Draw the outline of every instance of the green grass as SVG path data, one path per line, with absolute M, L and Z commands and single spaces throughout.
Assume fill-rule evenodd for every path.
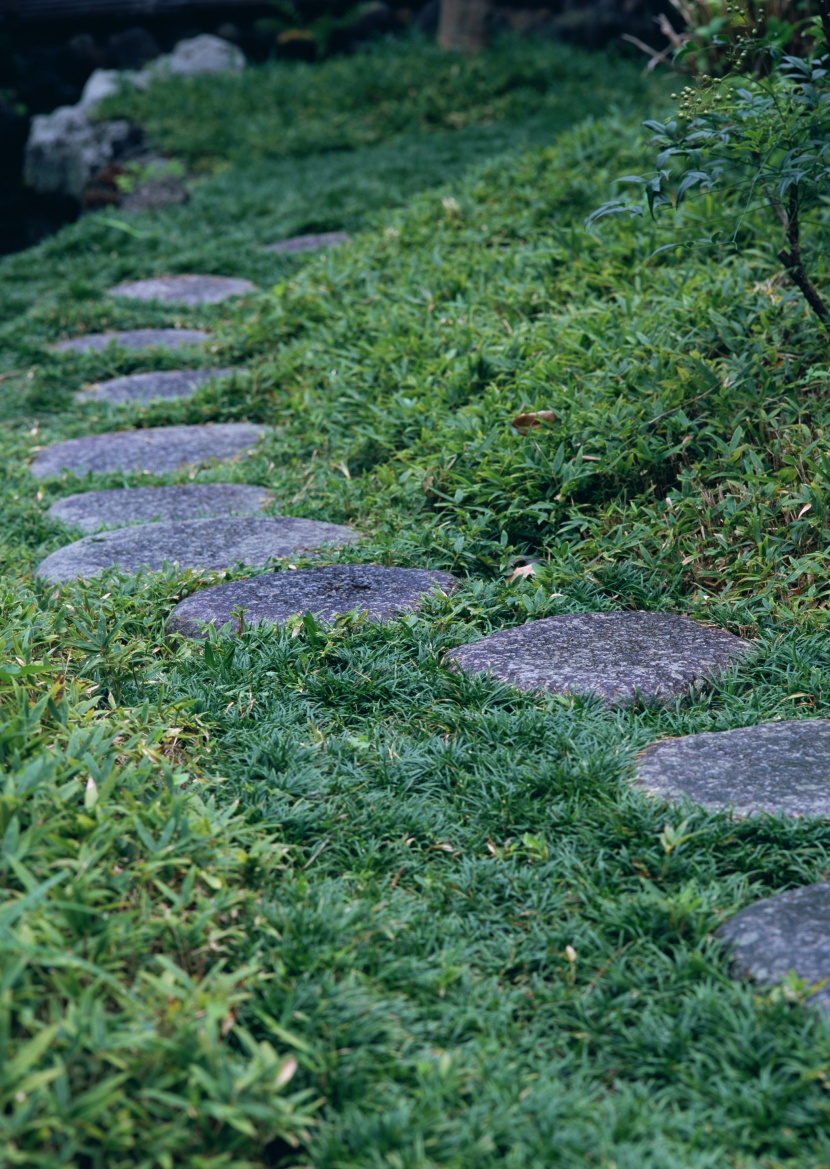
M 804 986 L 766 989 L 734 981 L 712 930 L 743 904 L 830 873 L 830 827 L 772 817 L 746 821 L 652 802 L 630 786 L 636 752 L 660 736 L 828 714 L 826 479 L 830 416 L 823 392 L 827 342 L 793 292 L 773 282 L 775 242 L 762 222 L 746 221 L 743 255 L 651 253 L 672 237 L 668 224 L 642 234 L 615 222 L 595 241 L 581 226 L 618 175 L 637 169 L 647 149 L 632 117 L 610 116 L 458 175 L 484 154 L 515 139 L 519 125 L 408 136 L 407 146 L 235 166 L 201 185 L 189 207 L 108 224 L 94 216 L 2 266 L 3 633 L 0 960 L 0 1128 L 9 1165 L 125 1168 L 307 1166 L 329 1169 L 539 1169 L 591 1165 L 620 1169 L 790 1169 L 830 1165 L 830 1029 L 804 1006 Z M 163 625 L 174 603 L 216 577 L 176 571 L 48 588 L 31 581 L 38 559 L 73 536 L 44 515 L 50 501 L 79 488 L 188 480 L 189 474 L 33 482 L 25 467 L 32 448 L 66 437 L 120 427 L 234 418 L 279 426 L 255 456 L 229 469 L 199 468 L 194 478 L 269 484 L 284 513 L 356 523 L 366 539 L 331 559 L 451 568 L 462 588 L 382 628 L 349 618 L 326 629 L 300 623 L 201 644 L 168 640 Z M 492 630 L 557 613 L 632 608 L 685 612 L 756 640 L 758 652 L 703 694 L 665 707 L 609 712 L 591 698 L 536 697 L 444 667 L 445 652 Z M 52 355 L 47 342 L 86 329 L 178 321 L 214 329 L 217 361 L 241 363 L 244 373 L 185 402 L 109 411 L 71 398 L 85 381 L 166 363 L 161 358 Z M 251 275 L 265 291 L 230 308 L 185 311 L 109 302 L 103 292 L 115 279 L 195 268 Z M 353 244 L 318 258 L 276 258 L 258 249 L 267 235 L 366 224 Z M 523 437 L 509 423 L 521 408 L 553 410 L 555 421 Z M 535 577 L 508 584 L 511 566 L 534 559 Z M 574 55 L 572 78 L 603 73 Z M 822 221 L 812 243 L 820 257 L 830 239 Z M 701 235 L 714 210 L 700 204 Z
M 578 117 L 601 114 L 614 103 L 631 104 L 656 87 L 642 79 L 632 62 L 574 52 L 565 45 L 504 38 L 493 51 L 468 57 L 445 53 L 420 40 L 393 42 L 365 51 L 356 58 L 332 58 L 320 65 L 300 63 L 251 67 L 240 74 L 172 79 L 145 91 L 131 89 L 101 105 L 100 116 L 129 116 L 140 124 L 159 148 L 202 168 L 221 161 L 247 166 L 253 160 L 304 156 L 328 151 L 361 148 L 416 132 L 423 134 L 490 126 L 497 123 L 545 119 L 551 128 L 562 129 Z

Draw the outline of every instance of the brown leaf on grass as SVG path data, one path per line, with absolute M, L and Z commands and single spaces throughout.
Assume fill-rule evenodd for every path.
M 521 413 L 512 419 L 511 425 L 517 429 L 521 434 L 525 433 L 544 424 L 549 424 L 556 421 L 556 416 L 554 412 L 549 410 L 542 410 L 533 412 Z
M 512 573 L 506 578 L 508 584 L 517 579 L 526 578 L 536 574 L 537 565 L 533 564 L 521 566 L 514 569 Z

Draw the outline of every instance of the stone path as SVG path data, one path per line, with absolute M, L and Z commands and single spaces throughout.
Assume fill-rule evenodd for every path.
M 185 484 L 185 485 L 92 491 L 72 495 L 54 503 L 47 512 L 52 518 L 90 533 L 106 528 L 115 528 L 156 521 L 176 521 L 255 514 L 263 510 L 272 500 L 265 488 L 233 484 Z
M 180 486 L 94 491 L 59 500 L 49 515 L 91 533 L 47 556 L 36 571 L 53 581 L 92 576 L 112 566 L 130 573 L 174 563 L 185 569 L 223 570 L 240 563 L 253 567 L 326 544 L 342 547 L 360 534 L 340 525 L 256 514 L 271 501 L 266 489 L 232 484 L 189 484 Z M 523 690 L 595 694 L 610 706 L 683 697 L 738 661 L 753 647 L 728 633 L 672 614 L 630 612 L 562 615 L 499 631 L 449 654 L 447 663 L 472 673 L 484 671 Z M 830 719 L 772 723 L 657 742 L 640 754 L 637 783 L 648 792 L 668 800 L 690 799 L 708 808 L 731 808 L 738 816 L 765 812 L 830 818 Z M 188 636 L 205 637 L 207 625 L 224 626 L 241 610 L 246 625 L 283 621 L 308 610 L 326 622 L 355 609 L 377 622 L 418 607 L 424 594 L 434 588 L 451 589 L 459 583 L 450 574 L 372 565 L 337 565 L 308 570 L 288 570 L 203 589 L 175 606 L 167 628 Z M 732 949 L 734 974 L 773 984 L 794 970 L 811 984 L 830 976 L 830 884 L 818 884 L 763 900 L 737 914 L 718 931 Z M 161 473 L 210 459 L 231 459 L 250 450 L 268 428 L 249 424 L 220 424 L 212 426 L 178 426 L 91 436 L 60 443 L 39 453 L 31 468 L 37 478 L 119 470 Z M 189 397 L 210 378 L 230 376 L 229 368 L 144 373 L 112 379 L 79 394 L 78 399 L 125 403 Z M 111 288 L 112 296 L 182 305 L 212 304 L 256 290 L 248 280 L 198 275 L 139 280 Z M 201 330 L 167 328 L 90 334 L 55 345 L 58 352 L 99 352 L 108 347 L 175 350 L 205 344 L 211 335 Z M 345 232 L 298 236 L 269 245 L 265 250 L 289 255 L 347 243 Z M 815 994 L 815 1003 L 830 1009 L 830 988 Z
M 735 977 L 751 977 L 762 985 L 773 985 L 785 979 L 791 971 L 812 986 L 826 978 L 830 983 L 830 883 L 818 883 L 766 898 L 742 910 L 716 932 L 730 947 Z M 830 984 L 816 992 L 809 1001 L 825 1010 L 830 1009 Z
M 674 801 L 686 798 L 712 810 L 731 808 L 740 816 L 761 813 L 796 815 L 830 818 L 830 720 L 780 721 L 722 732 L 711 732 L 664 740 L 646 749 L 640 756 L 637 781 L 652 794 Z
M 109 290 L 109 295 L 146 301 L 157 301 L 172 304 L 192 306 L 218 303 L 227 299 L 256 291 L 256 286 L 248 280 L 226 277 L 195 275 L 179 275 L 181 276 L 159 277 L 121 284 Z
M 327 232 L 329 233 L 310 234 L 294 237 L 266 246 L 265 250 L 274 253 L 298 253 L 317 250 L 342 244 L 349 242 L 350 238 L 348 234 L 343 232 Z
M 225 570 L 239 563 L 253 568 L 264 566 L 268 561 L 327 544 L 341 546 L 359 538 L 359 533 L 343 526 L 293 518 L 250 516 L 155 523 L 111 530 L 88 536 L 57 550 L 43 560 L 36 573 L 45 579 L 57 581 L 91 577 L 108 568 L 134 573 L 144 569 L 158 571 L 167 563 L 175 563 L 183 569 Z
M 338 565 L 313 569 L 281 572 L 204 589 L 185 599 L 174 609 L 169 621 L 170 628 L 191 637 L 204 637 L 207 623 L 221 627 L 231 620 L 233 610 L 244 610 L 246 626 L 267 622 L 279 623 L 298 613 L 310 612 L 323 621 L 329 622 L 353 610 L 364 611 L 372 621 L 387 621 L 403 610 L 418 609 L 424 595 L 436 587 L 448 592 L 461 582 L 448 573 L 368 565 Z
M 31 467 L 32 472 L 37 478 L 58 477 L 68 470 L 74 474 L 101 473 L 117 470 L 161 473 L 213 459 L 226 460 L 249 451 L 269 428 L 249 423 L 220 423 L 216 424 L 173 426 L 103 434 L 64 441 L 47 448 L 38 454 Z
M 611 705 L 630 704 L 638 698 L 663 701 L 684 695 L 726 668 L 752 648 L 749 644 L 721 629 L 708 627 L 678 615 L 647 612 L 568 614 L 534 621 L 518 627 L 499 631 L 454 652 L 449 659 L 468 672 L 490 671 L 494 677 L 526 690 L 548 690 L 554 692 L 595 694 Z
M 133 402 L 140 403 L 163 399 L 167 400 L 188 398 L 194 395 L 202 385 L 213 379 L 231 376 L 235 371 L 229 367 L 215 369 L 166 371 L 140 373 L 108 380 L 76 394 L 78 401 L 106 401 L 117 404 Z
M 89 334 L 57 343 L 52 348 L 58 352 L 76 352 L 87 353 L 100 352 L 111 345 L 128 350 L 151 349 L 161 349 L 173 351 L 202 345 L 210 339 L 210 334 L 200 330 L 186 329 L 160 328 L 106 332 Z

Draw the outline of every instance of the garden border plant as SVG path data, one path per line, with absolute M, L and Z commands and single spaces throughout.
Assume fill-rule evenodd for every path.
M 661 207 L 673 207 L 682 247 L 699 247 L 719 243 L 740 251 L 742 225 L 752 209 L 765 204 L 784 234 L 785 245 L 775 253 L 785 273 L 829 332 L 830 312 L 805 258 L 803 230 L 811 212 L 822 206 L 830 193 L 830 59 L 822 50 L 830 47 L 830 2 L 819 0 L 820 19 L 808 22 L 812 35 L 806 55 L 794 56 L 782 53 L 780 33 L 773 29 L 757 37 L 757 28 L 740 31 L 727 57 L 731 66 L 725 76 L 716 78 L 703 74 L 681 93 L 677 116 L 664 122 L 650 120 L 643 124 L 655 133 L 651 143 L 659 149 L 653 172 L 623 176 L 618 182 L 635 184 L 644 190 L 645 201 L 614 198 L 595 210 L 587 222 L 590 228 L 608 215 L 623 213 L 638 217 L 647 209 L 652 218 Z M 720 225 L 709 238 L 690 238 L 695 220 L 685 223 L 680 210 L 693 192 L 710 195 L 719 210 Z M 743 74 L 748 58 L 755 63 L 754 77 Z M 693 51 L 694 40 L 679 49 L 679 58 Z M 746 20 L 745 10 L 733 9 L 733 19 Z M 679 243 L 668 243 L 658 250 L 674 249 Z

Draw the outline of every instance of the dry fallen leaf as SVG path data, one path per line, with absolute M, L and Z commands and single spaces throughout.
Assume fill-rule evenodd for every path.
M 537 567 L 535 564 L 530 564 L 516 567 L 511 574 L 506 578 L 508 584 L 517 579 L 530 577 L 536 573 Z
M 545 423 L 552 423 L 557 420 L 554 412 L 549 410 L 543 410 L 534 412 L 520 413 L 512 420 L 511 425 L 523 434 Z

